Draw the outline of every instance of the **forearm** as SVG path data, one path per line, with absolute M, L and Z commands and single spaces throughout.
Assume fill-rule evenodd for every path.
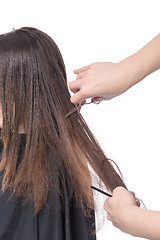
M 71 102 L 75 104 L 75 105 L 79 103 L 88 98 L 92 97 L 92 100 L 108 100 L 121 94 L 140 81 L 148 75 L 153 72 L 160 68 L 160 33 L 146 45 L 136 53 L 117 63 L 105 62 L 98 63 L 94 63 L 79 69 L 75 70 L 74 73 L 77 74 L 77 79 L 69 83 L 69 87 L 74 94 L 71 98 Z
M 140 237 L 145 238 L 152 240 L 159 240 L 160 238 L 160 212 L 147 210 L 138 208 L 139 207 L 133 207 L 130 212 L 126 215 L 126 220 L 127 232 L 132 235 L 136 237 Z
M 160 34 L 159 34 L 146 45 L 144 47 L 134 54 L 125 59 L 119 63 L 122 67 L 125 67 L 126 76 L 129 80 L 128 84 L 129 84 L 128 88 L 132 86 L 137 83 L 143 79 L 151 73 L 159 69 L 160 67 Z

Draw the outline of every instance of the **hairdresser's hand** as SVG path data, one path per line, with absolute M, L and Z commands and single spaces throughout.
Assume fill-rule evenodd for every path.
M 151 73 L 159 69 L 160 69 L 160 34 L 159 34 L 146 45 L 136 53 L 118 63 L 102 62 L 104 63 L 94 63 L 74 71 L 75 74 L 77 74 L 77 79 L 69 83 L 69 87 L 74 94 L 71 98 L 71 102 L 74 104 L 77 104 L 90 97 L 96 100 L 108 100 L 123 93 L 129 88 L 140 81 Z
M 71 102 L 75 104 L 75 105 L 86 99 L 91 97 L 96 100 L 108 100 L 114 97 L 119 95 L 125 91 L 129 88 L 129 82 L 127 82 L 126 72 L 126 68 L 125 67 L 122 63 L 117 63 L 104 62 L 100 63 L 95 63 L 74 71 L 75 74 L 77 74 L 77 78 L 76 80 L 69 83 L 69 87 L 73 93 L 75 93 L 71 98 Z
M 123 231 L 123 232 L 130 233 L 128 227 L 128 221 L 131 217 L 132 219 L 132 213 L 137 209 L 140 204 L 138 200 L 137 202 L 134 197 L 136 195 L 132 192 L 127 191 L 125 188 L 121 187 L 117 187 L 113 192 L 113 193 L 112 197 L 106 200 L 104 204 L 104 208 L 107 212 L 107 216 L 108 220 L 112 221 L 113 225 Z

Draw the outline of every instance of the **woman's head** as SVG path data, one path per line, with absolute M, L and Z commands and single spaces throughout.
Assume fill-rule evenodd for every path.
M 36 29 L 25 27 L 0 36 L 0 90 L 0 101 L 3 107 L 3 122 L 5 130 L 9 133 L 9 131 L 18 131 L 18 126 L 22 123 L 26 133 L 31 132 L 31 123 L 33 124 L 32 129 L 42 127 L 45 122 L 44 116 L 42 116 L 43 108 L 46 108 L 54 100 L 54 104 L 53 108 L 59 108 L 59 112 L 62 108 L 58 105 L 64 103 L 63 111 L 67 111 L 66 106 L 69 101 L 69 96 L 67 86 L 65 68 L 61 54 L 58 48 L 52 39 L 44 33 Z M 33 120 L 37 118 L 37 121 Z
M 56 187 L 60 192 L 59 185 L 59 170 L 65 173 L 66 177 L 71 180 L 74 190 L 74 196 L 78 204 L 84 209 L 93 207 L 92 191 L 90 187 L 91 183 L 88 167 L 88 162 L 100 177 L 108 189 L 111 191 L 117 186 L 125 186 L 122 180 L 108 160 L 82 117 L 77 111 L 67 118 L 65 116 L 73 106 L 70 100 L 70 95 L 67 86 L 65 67 L 59 49 L 52 39 L 44 33 L 36 29 L 25 27 L 0 36 L 0 101 L 2 106 L 3 126 L 1 135 L 4 146 L 2 160 L 0 164 L 0 168 L 3 172 L 3 189 L 11 188 L 13 192 L 27 200 L 34 202 L 36 213 L 40 210 L 46 201 L 51 187 Z M 21 138 L 19 132 L 21 127 L 26 135 L 26 142 L 24 155 L 20 164 L 18 164 L 18 155 Z M 50 152 L 56 158 L 49 158 Z

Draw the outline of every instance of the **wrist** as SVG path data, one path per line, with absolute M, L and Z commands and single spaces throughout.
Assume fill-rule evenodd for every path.
M 127 233 L 135 237 L 141 237 L 148 238 L 150 232 L 149 227 L 150 229 L 151 223 L 149 220 L 148 211 L 143 209 L 136 206 L 132 206 L 127 212 L 125 216 L 126 232 Z M 148 232 L 149 229 L 149 233 Z
M 126 88 L 128 89 L 134 85 L 142 80 L 145 76 L 145 68 L 144 63 L 138 55 L 139 54 L 136 54 L 132 55 L 123 60 L 119 63 L 121 66 L 123 70 L 124 74 L 124 78 L 126 82 Z
M 139 207 L 135 206 L 131 206 L 127 208 L 126 207 L 124 214 L 123 212 L 124 231 L 129 234 L 135 237 L 137 237 L 137 231 L 136 227 L 138 223 L 137 221 L 138 219 L 139 212 L 141 209 Z

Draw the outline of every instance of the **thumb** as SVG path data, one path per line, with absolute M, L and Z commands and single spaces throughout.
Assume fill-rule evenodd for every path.
M 79 91 L 73 95 L 70 99 L 71 102 L 75 105 L 76 105 L 86 99 L 84 98 L 83 98 L 80 91 Z

